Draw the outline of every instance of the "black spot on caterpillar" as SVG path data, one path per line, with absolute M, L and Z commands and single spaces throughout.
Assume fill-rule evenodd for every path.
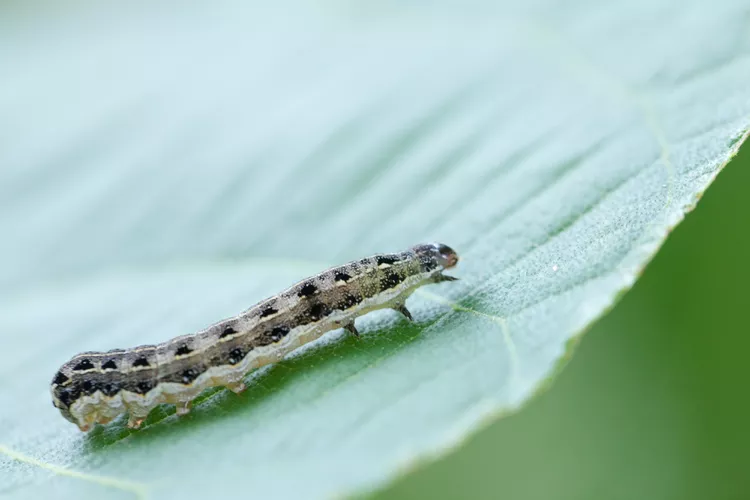
M 96 387 L 93 382 L 89 380 L 84 380 L 81 386 L 83 394 L 92 394 L 96 389 Z
M 135 367 L 149 367 L 150 365 L 148 359 L 145 357 L 140 357 L 136 359 L 133 362 L 132 366 Z
M 192 351 L 186 344 L 181 344 L 175 352 L 176 357 L 177 356 L 182 356 L 187 355 L 194 351 Z
M 273 328 L 271 332 L 271 337 L 275 341 L 285 336 L 290 332 L 290 328 L 286 326 L 282 325 Z
M 238 332 L 231 327 L 226 327 L 222 332 L 219 337 L 220 338 L 224 338 L 233 335 L 237 333 Z
M 278 313 L 279 312 L 278 310 L 274 308 L 269 306 L 261 311 L 260 316 L 262 318 L 268 317 Z
M 399 274 L 389 270 L 384 272 L 381 281 L 381 285 L 382 289 L 390 289 L 398 285 L 404 278 Z
M 262 336 L 256 346 L 256 347 L 260 347 L 269 345 L 277 342 L 283 338 L 288 335 L 291 330 L 290 328 L 284 325 L 280 325 L 273 328 Z
M 243 377 L 250 371 L 282 358 L 286 354 L 332 330 L 343 327 L 354 335 L 359 335 L 353 320 L 376 309 L 391 308 L 411 319 L 411 314 L 405 306 L 406 299 L 420 286 L 456 279 L 441 273 L 457 265 L 458 257 L 453 250 L 443 244 L 426 244 L 413 247 L 401 253 L 377 255 L 330 269 L 300 282 L 277 295 L 263 301 L 234 318 L 220 322 L 192 335 L 184 335 L 157 345 L 114 350 L 105 353 L 87 352 L 75 356 L 58 370 L 52 380 L 51 390 L 53 402 L 64 417 L 85 431 L 98 423 L 103 425 L 124 412 L 130 413 L 128 426 L 138 427 L 154 407 L 164 403 L 177 404 L 179 414 L 186 413 L 192 400 L 207 387 L 224 386 L 238 392 L 244 389 Z
M 339 308 L 345 310 L 349 309 L 359 303 L 363 300 L 361 296 L 356 295 L 352 293 L 347 293 L 342 297 Z
M 109 360 L 102 365 L 102 369 L 105 370 L 115 370 L 117 369 L 117 365 L 114 360 Z
M 344 272 L 336 272 L 334 276 L 334 280 L 338 282 L 347 282 L 352 279 L 350 275 Z
M 69 389 L 64 389 L 59 391 L 58 396 L 60 402 L 65 405 L 70 405 L 72 401 L 74 401 L 78 399 L 80 392 L 77 388 L 73 388 Z M 55 399 L 52 404 L 56 403 Z
M 230 352 L 228 357 L 227 360 L 230 365 L 235 365 L 241 361 L 244 357 L 244 354 L 241 348 L 236 348 L 231 351 Z
M 80 361 L 73 367 L 74 372 L 75 371 L 84 371 L 89 370 L 95 368 L 89 359 L 84 359 Z
M 118 393 L 120 389 L 119 385 L 112 382 L 107 382 L 109 383 L 104 383 L 100 385 L 100 389 L 102 393 L 106 396 L 111 397 Z
M 200 374 L 198 370 L 193 368 L 189 368 L 182 372 L 182 384 L 188 384 L 195 380 Z
M 323 317 L 328 315 L 332 312 L 325 303 L 319 302 L 312 305 L 309 310 L 309 316 L 312 321 L 317 321 Z
M 150 381 L 142 381 L 137 383 L 136 388 L 136 392 L 139 394 L 147 394 L 154 386 L 152 382 Z
M 308 282 L 303 285 L 300 289 L 298 293 L 299 297 L 308 297 L 314 295 L 318 290 L 318 288 L 313 284 Z
M 68 381 L 70 377 L 68 377 L 61 372 L 58 372 L 55 376 L 52 383 L 55 385 L 61 385 Z
M 391 255 L 383 255 L 379 256 L 376 256 L 376 261 L 379 267 L 380 266 L 385 265 L 385 266 L 389 266 L 394 264 L 400 260 L 397 256 Z

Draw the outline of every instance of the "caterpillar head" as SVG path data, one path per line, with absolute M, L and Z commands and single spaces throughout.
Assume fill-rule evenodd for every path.
M 458 263 L 459 259 L 458 255 L 453 249 L 446 245 L 441 243 L 431 243 L 416 246 L 413 250 L 420 256 L 423 261 L 433 265 L 431 267 L 439 268 L 442 270 L 453 268 Z

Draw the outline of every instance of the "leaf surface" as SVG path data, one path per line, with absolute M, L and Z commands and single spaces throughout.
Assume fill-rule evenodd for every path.
M 630 286 L 666 237 L 740 145 L 750 124 L 748 8 L 740 2 L 642 2 L 535 2 L 525 7 L 479 3 L 396 4 L 292 3 L 267 7 L 232 1 L 197 5 L 157 3 L 113 7 L 75 3 L 47 13 L 9 4 L 0 10 L 0 201 L 1 266 L 0 279 L 0 494 L 8 498 L 175 498 L 244 495 L 260 498 L 329 498 L 368 490 L 449 449 L 484 422 L 518 408 L 552 375 L 572 342 Z M 276 365 L 249 376 L 250 388 L 239 397 L 223 389 L 205 394 L 190 416 L 178 419 L 171 408 L 156 409 L 139 432 L 128 431 L 122 419 L 84 436 L 50 405 L 48 385 L 57 367 L 77 352 L 158 342 L 200 329 L 331 265 L 428 241 L 446 242 L 462 255 L 455 282 L 429 287 L 410 299 L 415 325 L 386 310 L 358 320 L 360 342 L 338 331 Z

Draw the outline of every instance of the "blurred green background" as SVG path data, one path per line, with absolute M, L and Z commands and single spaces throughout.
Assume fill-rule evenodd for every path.
M 630 293 L 583 337 L 573 358 L 553 385 L 518 414 L 499 421 L 473 437 L 455 453 L 402 480 L 373 497 L 379 499 L 434 498 L 539 499 L 750 499 L 750 440 L 748 395 L 750 338 L 748 297 L 750 242 L 747 188 L 750 184 L 750 148 L 744 147 L 709 189 L 696 208 L 672 234 Z

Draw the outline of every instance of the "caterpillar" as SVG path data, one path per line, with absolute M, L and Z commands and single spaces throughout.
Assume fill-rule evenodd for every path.
M 159 344 L 99 352 L 85 352 L 77 355 L 64 364 L 53 377 L 51 388 L 52 402 L 64 417 L 85 432 L 97 424 L 106 424 L 121 414 L 129 413 L 128 427 L 138 428 L 153 408 L 161 404 L 175 404 L 178 416 L 189 413 L 192 400 L 208 387 L 223 386 L 237 393 L 245 390 L 244 377 L 250 371 L 282 359 L 286 354 L 334 329 L 343 328 L 358 338 L 355 319 L 377 309 L 392 308 L 411 321 L 412 317 L 404 302 L 419 286 L 458 279 L 442 273 L 458 264 L 458 256 L 454 250 L 443 244 L 420 244 L 400 253 L 379 254 L 329 269 L 299 282 L 277 295 L 262 301 L 237 316 L 220 321 L 194 334 L 183 335 Z

